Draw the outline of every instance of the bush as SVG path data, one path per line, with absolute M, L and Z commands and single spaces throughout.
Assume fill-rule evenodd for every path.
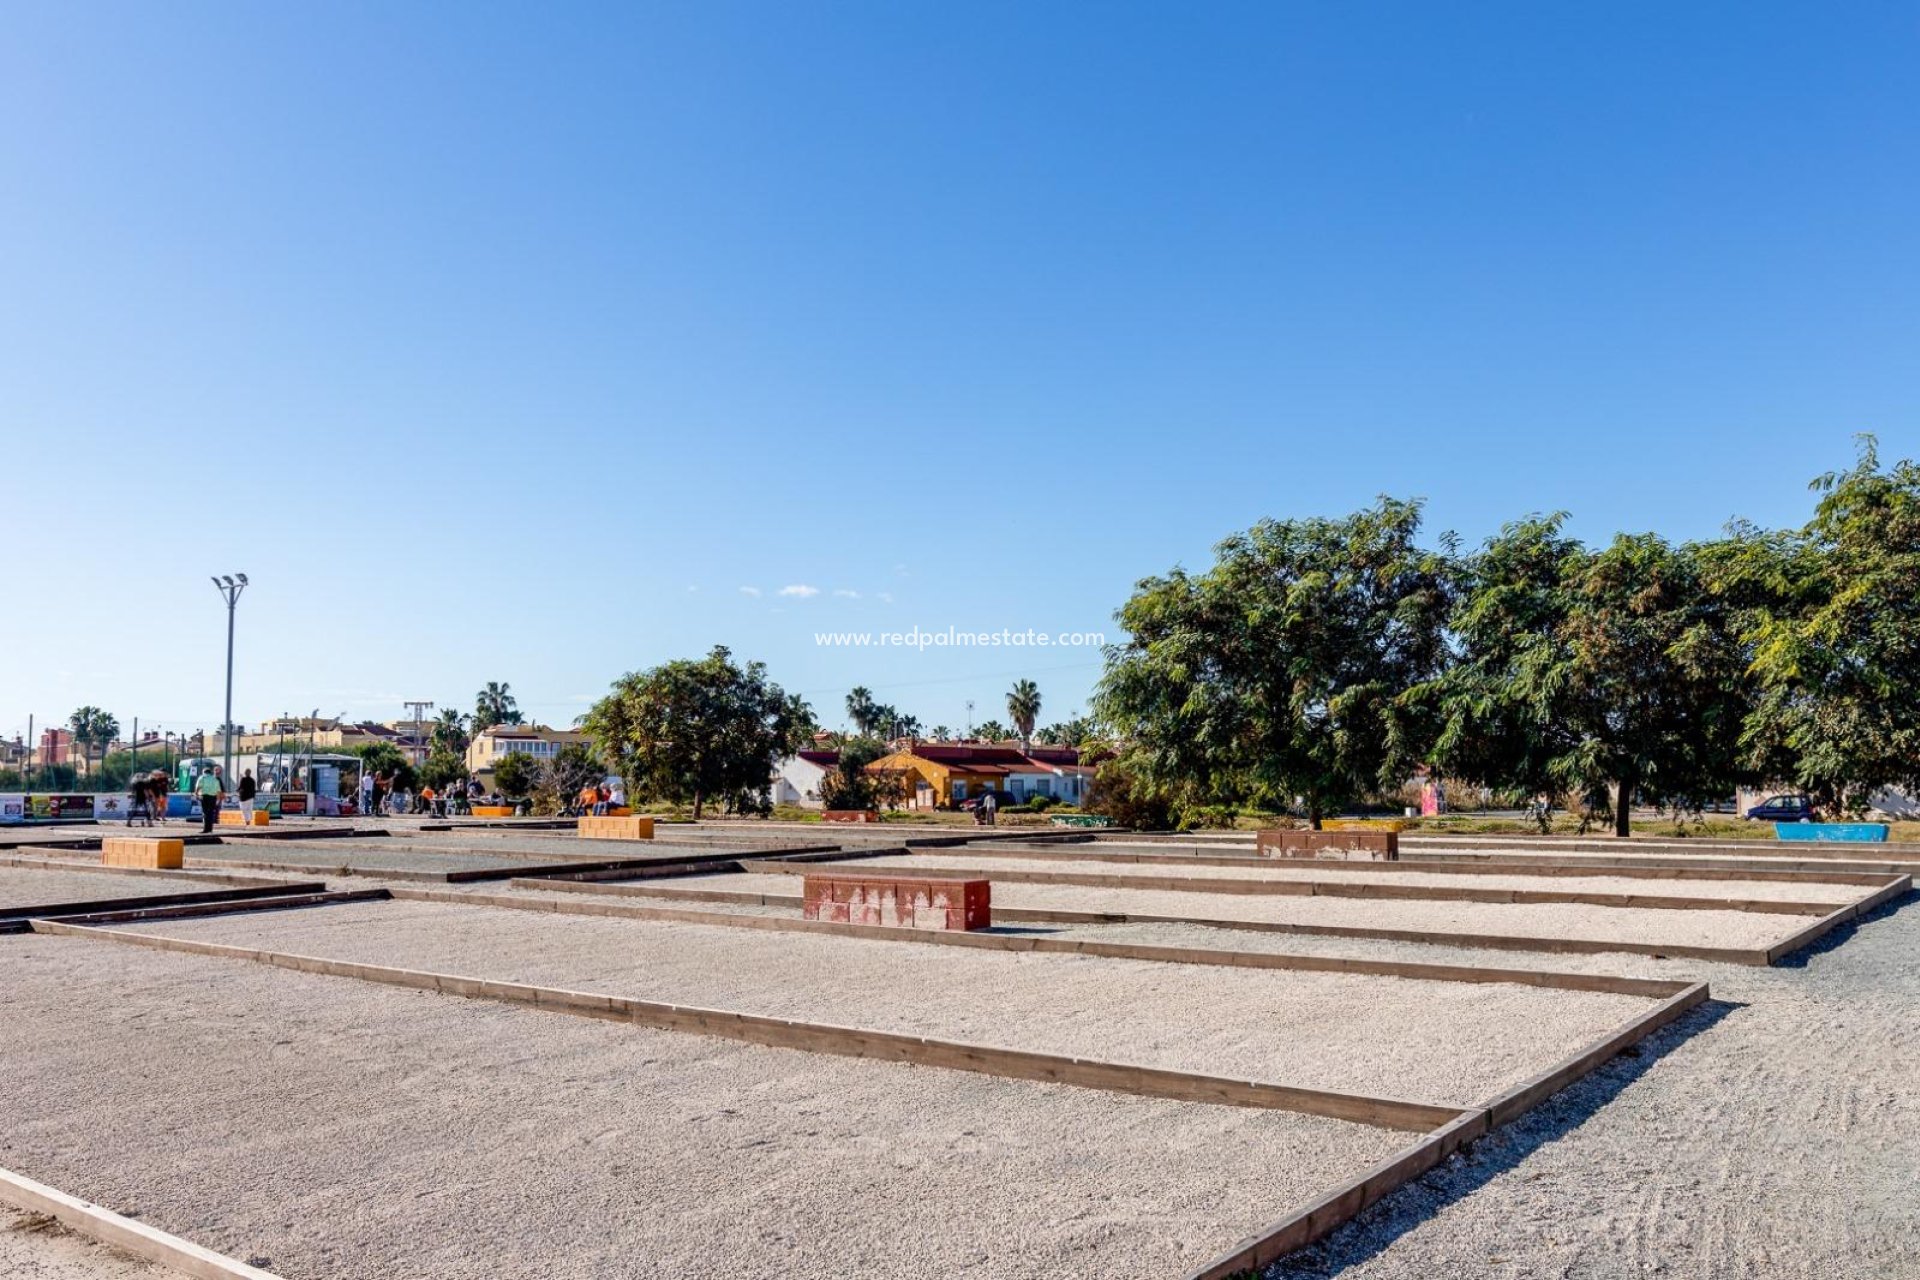
M 1116 757 L 1099 764 L 1084 807 L 1086 812 L 1108 817 L 1114 824 L 1141 830 L 1171 830 L 1174 825 L 1174 811 L 1171 799 L 1148 784 L 1137 764 L 1125 757 Z

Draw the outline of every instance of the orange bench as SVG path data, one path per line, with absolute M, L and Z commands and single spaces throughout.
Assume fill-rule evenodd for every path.
M 1271 829 L 1258 832 L 1256 839 L 1257 853 L 1270 857 L 1345 860 L 1398 860 L 1398 832 L 1377 830 L 1323 830 Z
M 654 819 L 650 816 L 584 816 L 578 819 L 577 836 L 594 839 L 651 840 L 654 834 Z
M 990 881 L 942 878 L 825 873 L 804 875 L 803 912 L 806 919 L 933 930 L 966 931 L 991 928 Z
M 219 812 L 217 821 L 221 825 L 237 825 L 268 826 L 270 821 L 268 811 L 259 808 L 253 812 L 250 824 L 242 811 L 236 808 L 224 808 Z
M 107 866 L 148 869 L 182 869 L 184 864 L 184 843 L 178 838 L 134 837 L 105 837 L 102 843 L 102 863 Z

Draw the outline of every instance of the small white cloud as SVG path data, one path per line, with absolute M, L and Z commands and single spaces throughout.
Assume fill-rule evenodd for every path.
M 784 597 L 809 598 L 819 594 L 819 588 L 806 584 L 790 584 L 779 589 L 778 594 Z
M 860 594 L 857 590 L 841 588 L 842 589 L 835 589 L 832 594 L 837 598 L 858 599 Z
M 699 589 L 697 585 L 690 585 L 685 589 L 689 593 L 697 593 Z
M 877 593 L 880 600 L 886 603 L 892 603 L 894 598 L 891 592 L 883 591 Z
M 738 591 L 744 595 L 757 598 L 761 596 L 762 592 L 758 587 L 750 586 L 741 586 Z

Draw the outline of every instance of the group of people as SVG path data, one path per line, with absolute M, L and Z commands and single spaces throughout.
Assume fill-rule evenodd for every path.
M 359 813 L 372 816 L 404 816 L 408 815 L 447 816 L 465 811 L 481 799 L 482 789 L 477 781 L 470 780 L 463 786 L 456 783 L 439 790 L 424 784 L 416 791 L 400 783 L 396 774 L 382 770 L 362 773 L 359 783 Z
M 128 792 L 127 826 L 133 826 L 137 820 L 147 826 L 165 822 L 171 789 L 165 771 L 156 769 L 148 773 L 135 773 L 130 780 Z
M 568 816 L 579 816 L 583 815 L 604 816 L 614 809 L 624 807 L 626 802 L 623 786 L 617 781 L 611 786 L 604 782 L 598 784 L 583 786 L 577 797 L 574 805 L 568 812 Z

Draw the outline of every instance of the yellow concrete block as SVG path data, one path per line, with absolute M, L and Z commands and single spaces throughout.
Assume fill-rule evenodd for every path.
M 472 816 L 479 817 L 500 818 L 513 816 L 514 810 L 512 806 L 500 805 L 472 805 L 471 810 Z
M 1388 818 L 1386 819 L 1328 819 L 1322 822 L 1322 829 L 1326 830 L 1403 832 L 1412 825 L 1410 821 L 1402 818 Z
M 654 834 L 654 819 L 650 816 L 597 817 L 586 816 L 579 819 L 577 833 L 580 837 L 594 839 L 651 840 Z
M 184 842 L 176 838 L 126 837 L 106 837 L 102 843 L 102 865 L 121 867 L 153 869 L 182 869 L 184 864 Z
M 218 824 L 223 825 L 249 825 L 244 814 L 240 810 L 223 808 L 218 815 Z M 256 810 L 252 815 L 250 826 L 269 826 L 270 815 L 266 810 Z

